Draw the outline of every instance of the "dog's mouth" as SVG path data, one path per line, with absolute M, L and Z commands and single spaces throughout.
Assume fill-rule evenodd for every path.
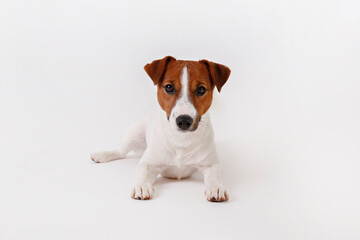
M 178 128 L 178 131 L 182 133 L 186 133 L 193 132 L 197 130 L 198 126 L 195 126 L 194 128 L 186 130 L 181 130 L 183 129 Z

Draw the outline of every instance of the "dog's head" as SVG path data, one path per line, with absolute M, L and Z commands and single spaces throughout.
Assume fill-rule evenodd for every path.
M 227 80 L 231 72 L 229 68 L 223 65 L 205 60 L 195 61 L 191 61 L 177 60 L 170 55 L 162 59 L 153 61 L 152 63 L 147 64 L 144 68 L 147 73 L 158 88 L 157 95 L 160 106 L 165 111 L 170 124 L 173 128 L 182 131 L 195 131 L 203 114 L 207 112 L 212 102 L 212 97 L 215 86 L 219 92 Z

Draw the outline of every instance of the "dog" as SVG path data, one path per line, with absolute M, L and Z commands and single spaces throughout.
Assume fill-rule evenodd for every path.
M 129 151 L 139 151 L 143 154 L 136 168 L 136 183 L 132 190 L 131 196 L 135 199 L 143 200 L 152 199 L 154 192 L 153 184 L 159 174 L 167 178 L 179 179 L 188 178 L 197 170 L 203 174 L 206 187 L 205 194 L 208 201 L 215 202 L 227 201 L 229 197 L 228 192 L 223 185 L 221 178 L 221 166 L 216 152 L 213 131 L 208 111 L 212 102 L 214 88 L 216 87 L 219 92 L 230 76 L 231 71 L 227 66 L 206 60 L 194 61 L 178 60 L 169 56 L 156 60 L 144 66 L 145 71 L 157 87 L 157 97 L 159 105 L 156 110 L 147 118 L 135 124 L 126 134 L 117 150 L 91 153 L 91 158 L 94 162 L 99 163 L 125 158 Z

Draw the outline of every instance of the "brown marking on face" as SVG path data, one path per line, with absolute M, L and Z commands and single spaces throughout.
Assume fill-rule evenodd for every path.
M 169 119 L 171 112 L 180 96 L 181 90 L 181 77 L 183 69 L 186 65 L 188 72 L 189 81 L 188 86 L 188 98 L 193 105 L 197 112 L 196 119 L 193 119 L 193 123 L 189 131 L 193 131 L 197 129 L 201 116 L 207 112 L 211 105 L 212 101 L 213 91 L 216 86 L 219 92 L 225 83 L 230 75 L 230 69 L 223 65 L 207 61 L 208 60 L 194 61 L 177 60 L 174 58 L 169 56 L 162 59 L 153 61 L 153 62 L 145 66 L 145 70 L 158 88 L 157 95 L 160 106 L 166 113 Z M 165 86 L 169 84 L 173 85 L 175 92 L 171 95 L 165 91 Z M 198 87 L 203 87 L 207 90 L 201 97 L 196 93 Z
M 169 63 L 168 65 L 162 81 L 158 85 L 158 89 L 157 93 L 158 101 L 161 107 L 166 113 L 168 118 L 169 118 L 172 110 L 175 105 L 177 99 L 179 98 L 181 90 L 181 78 L 182 70 L 185 65 L 185 61 L 176 60 Z M 173 85 L 175 89 L 175 93 L 173 94 L 169 94 L 165 91 L 165 87 L 168 83 Z
M 210 107 L 212 102 L 213 92 L 215 84 L 211 80 L 209 72 L 206 66 L 202 63 L 193 61 L 187 63 L 187 67 L 189 75 L 189 87 L 188 91 L 190 100 L 194 106 L 197 112 L 197 118 L 195 123 L 198 123 L 202 115 L 205 114 Z M 204 95 L 200 96 L 196 95 L 196 90 L 200 87 L 205 87 L 206 91 Z

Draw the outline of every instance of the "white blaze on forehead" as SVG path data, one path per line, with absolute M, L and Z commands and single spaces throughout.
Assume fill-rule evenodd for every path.
M 185 65 L 182 71 L 181 78 L 181 88 L 180 99 L 183 98 L 184 98 L 185 101 L 189 101 L 188 91 L 189 75 L 187 70 L 187 66 Z
M 182 70 L 181 79 L 180 84 L 181 82 L 181 93 L 180 91 L 179 97 L 172 111 L 172 112 L 171 116 L 176 118 L 177 116 L 182 115 L 189 115 L 194 119 L 196 118 L 197 114 L 197 112 L 195 108 L 191 102 L 189 96 L 189 81 L 190 81 L 187 67 L 186 64 Z

